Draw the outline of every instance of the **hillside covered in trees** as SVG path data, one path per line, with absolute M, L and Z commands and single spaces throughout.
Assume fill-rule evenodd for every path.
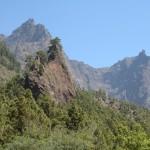
M 99 150 L 103 149 L 108 150 L 141 150 L 150 149 L 150 111 L 127 103 L 122 103 L 107 97 L 102 91 L 96 92 L 78 91 L 78 95 L 69 102 L 65 103 L 56 103 L 53 99 L 46 95 L 41 95 L 36 99 L 32 96 L 32 92 L 28 89 L 25 89 L 22 85 L 22 79 L 17 78 L 8 83 L 5 87 L 0 89 L 0 139 L 1 149 L 12 150 L 14 149 L 19 150 L 31 150 L 42 149 L 47 150 L 74 149 L 88 150 L 95 149 Z
M 9 150 L 86 150 L 150 150 L 150 110 L 125 102 L 122 102 L 107 96 L 103 90 L 95 91 L 85 91 L 75 86 L 73 82 L 63 59 L 64 58 L 60 42 L 57 38 L 52 40 L 48 52 L 41 51 L 37 52 L 34 56 L 28 57 L 26 66 L 24 71 L 20 76 L 19 74 L 0 88 L 0 149 Z

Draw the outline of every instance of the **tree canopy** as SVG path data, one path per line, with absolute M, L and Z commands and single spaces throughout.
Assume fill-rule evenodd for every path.
M 120 109 L 114 109 L 109 106 L 102 105 L 101 101 L 105 101 L 104 99 L 109 97 L 105 96 L 104 92 L 99 92 L 98 95 L 94 92 L 80 91 L 79 89 L 77 96 L 71 101 L 67 103 L 56 103 L 53 98 L 46 95 L 41 95 L 35 100 L 32 93 L 29 89 L 25 89 L 23 85 L 23 79 L 18 76 L 5 85 L 6 86 L 0 89 L 0 140 L 1 148 L 9 150 L 14 149 L 22 149 L 27 150 L 42 149 L 49 150 L 49 148 L 54 149 L 76 149 L 83 150 L 85 149 L 89 150 L 94 149 L 101 150 L 99 149 L 112 150 L 146 150 L 150 149 L 150 111 L 136 106 L 128 103 L 120 103 Z M 118 101 L 114 101 L 115 104 Z

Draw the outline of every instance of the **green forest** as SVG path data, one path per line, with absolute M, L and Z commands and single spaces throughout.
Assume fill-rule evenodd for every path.
M 78 95 L 74 99 L 67 103 L 57 104 L 49 97 L 45 95 L 41 95 L 38 99 L 34 99 L 30 90 L 28 89 L 24 89 L 22 85 L 22 79 L 17 77 L 11 80 L 6 86 L 1 88 L 0 93 L 0 137 L 1 149 L 6 149 L 10 150 L 14 149 L 19 150 L 24 150 L 29 149 L 34 150 L 47 150 L 51 149 L 58 150 L 62 149 L 67 150 L 77 149 L 86 150 L 131 150 L 150 150 L 150 111 L 146 109 L 137 107 L 126 102 L 120 104 L 119 108 L 114 108 L 110 106 L 104 106 L 99 99 L 105 100 L 105 94 L 101 92 L 97 93 L 84 91 L 78 91 Z M 110 98 L 110 103 L 112 106 L 119 102 Z
M 103 90 L 95 91 L 89 91 L 77 89 L 77 95 L 67 102 L 58 103 L 54 98 L 45 94 L 41 94 L 35 98 L 31 90 L 25 87 L 25 73 L 20 74 L 16 72 L 16 75 L 4 85 L 1 85 L 0 90 L 0 149 L 5 150 L 150 150 L 150 112 L 149 110 L 124 101 L 118 101 L 118 100 L 107 96 Z M 12 63 L 8 63 L 2 60 L 1 64 L 7 68 L 18 72 L 18 64 L 14 57 L 9 53 L 8 49 L 4 49 L 3 46 L 0 46 L 0 57 L 6 57 Z M 41 58 L 46 58 L 44 54 L 38 53 L 38 54 L 44 56 Z

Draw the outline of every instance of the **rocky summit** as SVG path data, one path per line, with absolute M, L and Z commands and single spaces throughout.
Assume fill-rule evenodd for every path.
M 41 24 L 35 24 L 34 20 L 32 19 L 30 19 L 28 20 L 15 30 L 13 31 L 11 35 L 5 38 L 5 41 L 12 52 L 15 53 L 16 56 L 19 61 L 23 64 L 24 60 L 25 60 L 26 56 L 33 54 L 36 51 L 42 49 L 46 50 L 48 46 L 51 38 L 51 36 L 47 29 Z

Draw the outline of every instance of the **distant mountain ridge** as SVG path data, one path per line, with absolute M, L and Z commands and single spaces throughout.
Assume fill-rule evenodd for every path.
M 95 69 L 82 63 L 76 62 L 78 61 L 73 61 L 72 66 L 73 69 L 74 67 L 74 75 L 77 80 L 84 88 L 90 89 L 97 90 L 101 88 L 107 91 L 108 94 L 114 97 L 125 100 L 129 100 L 131 101 L 147 107 L 150 107 L 150 57 L 146 55 L 144 50 L 142 50 L 139 54 L 138 56 L 134 57 L 126 58 L 118 62 L 112 66 L 108 68 L 101 69 Z
M 94 90 L 102 89 L 106 90 L 109 95 L 116 97 L 120 99 L 127 99 L 131 101 L 150 108 L 150 57 L 146 55 L 143 49 L 138 56 L 134 57 L 126 58 L 118 62 L 112 66 L 107 68 L 94 68 L 81 62 L 75 60 L 71 60 L 66 57 L 67 62 L 73 77 L 77 84 L 82 88 Z M 32 54 L 40 49 L 45 50 L 48 48 L 51 38 L 51 36 L 47 29 L 43 25 L 39 24 L 35 24 L 34 19 L 29 19 L 13 32 L 10 36 L 6 37 L 4 35 L 0 35 L 0 40 L 4 40 L 10 49 L 16 56 L 19 61 L 23 63 L 27 55 Z

